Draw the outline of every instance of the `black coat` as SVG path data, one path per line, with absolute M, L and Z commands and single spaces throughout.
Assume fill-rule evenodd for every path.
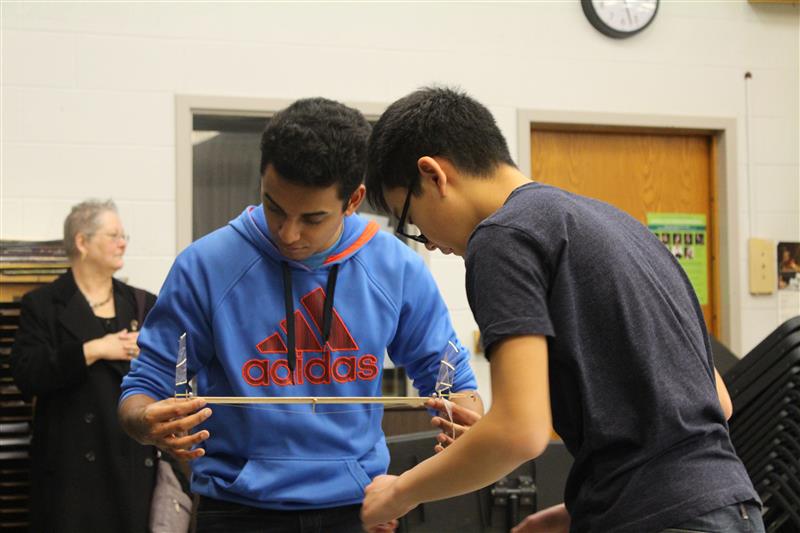
M 156 449 L 140 445 L 126 435 L 116 419 L 121 379 L 130 370 L 129 362 L 100 360 L 87 368 L 82 348 L 83 343 L 105 335 L 103 327 L 78 289 L 71 270 L 54 282 L 29 293 L 23 298 L 20 325 L 11 354 L 11 366 L 15 381 L 25 395 L 36 397 L 31 452 L 31 532 L 146 532 L 156 471 Z M 133 288 L 115 279 L 113 285 L 117 323 L 130 329 L 129 323 L 139 316 Z M 155 295 L 146 292 L 145 313 L 155 304 Z

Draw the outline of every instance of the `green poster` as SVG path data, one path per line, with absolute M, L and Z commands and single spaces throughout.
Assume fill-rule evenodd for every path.
M 701 305 L 706 305 L 708 301 L 708 257 L 706 216 L 702 214 L 660 213 L 647 213 L 647 226 L 672 253 L 684 269 L 696 293 Z

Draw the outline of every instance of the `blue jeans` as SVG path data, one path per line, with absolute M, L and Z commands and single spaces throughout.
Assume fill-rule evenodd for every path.
M 196 533 L 362 533 L 360 514 L 361 505 L 353 505 L 341 507 L 300 511 L 285 511 L 261 509 L 204 497 L 201 497 L 198 505 Z
M 660 533 L 764 533 L 765 529 L 759 505 L 751 501 L 739 503 L 720 508 L 687 521 L 679 525 L 665 529 Z

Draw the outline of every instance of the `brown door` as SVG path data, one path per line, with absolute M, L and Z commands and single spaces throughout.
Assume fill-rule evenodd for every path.
M 702 306 L 708 330 L 719 337 L 718 307 L 719 295 L 716 259 L 718 248 L 714 202 L 714 176 L 715 140 L 711 135 L 698 133 L 677 134 L 656 132 L 582 131 L 560 130 L 552 125 L 543 130 L 534 126 L 531 133 L 531 175 L 533 180 L 555 186 L 609 203 L 625 211 L 644 224 L 648 213 L 689 213 L 706 215 L 708 243 L 708 303 Z

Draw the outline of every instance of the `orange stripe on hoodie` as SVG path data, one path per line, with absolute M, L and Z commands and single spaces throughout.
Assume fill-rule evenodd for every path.
M 362 233 L 354 243 L 344 250 L 327 258 L 323 264 L 330 264 L 354 253 L 368 242 L 380 229 L 378 224 L 374 221 L 370 221 Z

